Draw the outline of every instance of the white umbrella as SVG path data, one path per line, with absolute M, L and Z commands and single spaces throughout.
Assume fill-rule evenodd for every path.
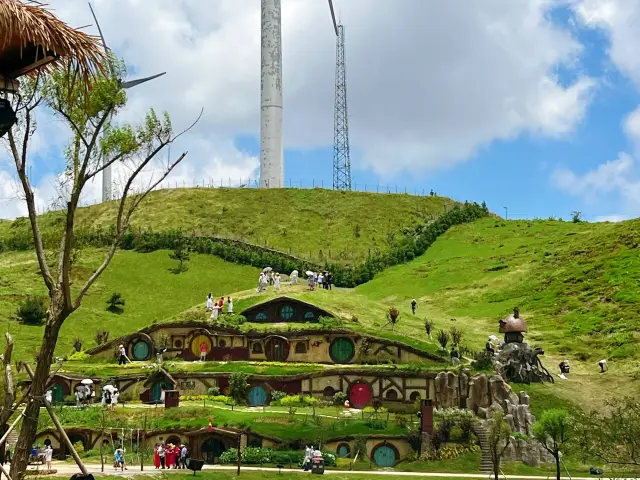
M 265 267 L 263 270 L 263 272 L 269 272 L 273 270 L 272 267 Z
M 294 270 L 291 272 L 291 276 L 297 276 L 298 274 L 298 270 Z
M 492 341 L 496 341 L 498 339 L 496 335 L 492 335 L 489 337 Z
M 313 276 L 314 274 L 314 272 L 312 271 L 307 271 L 304 273 L 308 276 Z
M 103 388 L 104 391 L 108 391 L 113 394 L 115 392 L 116 388 L 112 385 L 108 384 L 109 385 L 105 385 Z
M 80 383 L 84 385 L 93 385 L 94 382 L 90 379 L 83 379 Z

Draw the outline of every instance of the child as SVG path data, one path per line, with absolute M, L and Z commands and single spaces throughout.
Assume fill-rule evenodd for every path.
M 47 445 L 45 448 L 44 452 L 45 456 L 45 461 L 47 466 L 47 470 L 50 471 L 52 470 L 51 464 L 52 460 L 53 449 L 52 449 L 51 445 Z
M 116 389 L 111 396 L 111 408 L 112 410 L 116 408 L 118 401 L 119 393 L 120 392 Z
M 274 283 L 274 287 L 277 293 L 278 292 L 280 291 L 280 277 L 279 273 L 277 273 L 275 274 Z
M 205 342 L 201 342 L 203 343 L 200 346 L 200 361 L 205 361 L 208 352 L 208 348 Z

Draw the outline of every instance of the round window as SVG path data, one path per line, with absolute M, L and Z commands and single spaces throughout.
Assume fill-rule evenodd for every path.
M 182 340 L 178 339 L 176 339 L 174 343 L 174 347 L 177 348 L 182 348 L 183 344 L 182 345 Z
M 218 346 L 221 348 L 225 348 L 226 346 L 226 341 L 224 339 L 220 339 L 218 343 Z
M 291 305 L 285 304 L 287 305 L 282 306 L 280 310 L 280 315 L 283 320 L 289 320 L 293 317 L 294 313 L 294 309 Z
M 266 313 L 262 312 L 261 312 L 257 314 L 255 318 L 256 318 L 256 321 L 265 321 L 267 320 L 267 316 Z
M 305 320 L 313 320 L 315 317 L 314 313 L 309 311 L 310 312 L 306 312 L 304 316 Z

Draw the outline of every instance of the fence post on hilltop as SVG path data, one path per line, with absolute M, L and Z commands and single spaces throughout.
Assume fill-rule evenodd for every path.
M 367 186 L 365 182 L 364 191 L 365 193 L 367 190 Z
M 312 188 L 315 188 L 315 180 L 313 177 L 312 182 Z
M 376 193 L 379 193 L 379 184 L 378 182 L 376 189 Z
M 223 180 L 221 177 L 220 182 L 220 187 L 224 186 L 223 185 Z
M 324 188 L 323 179 L 322 182 L 321 188 Z

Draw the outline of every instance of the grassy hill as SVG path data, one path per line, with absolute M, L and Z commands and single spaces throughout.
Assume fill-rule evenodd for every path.
M 95 346 L 94 336 L 98 329 L 109 330 L 112 338 L 138 330 L 154 322 L 166 319 L 198 304 L 204 304 L 208 291 L 218 296 L 253 287 L 257 281 L 259 270 L 251 267 L 228 263 L 214 256 L 192 254 L 188 272 L 175 275 L 168 270 L 176 266 L 176 262 L 169 259 L 167 250 L 144 254 L 126 251 L 117 254 L 109 267 L 92 288 L 86 297 L 81 308 L 70 317 L 62 328 L 57 353 L 65 355 L 71 352 L 74 339 L 78 337 L 82 339 L 86 349 Z M 26 295 L 46 295 L 46 290 L 38 271 L 37 262 L 33 253 L 0 253 L 0 331 L 9 330 L 16 339 L 15 357 L 24 359 L 31 358 L 42 337 L 42 327 L 21 325 L 12 318 L 18 304 Z M 81 284 L 101 262 L 105 252 L 97 249 L 84 249 L 81 254 L 77 265 L 73 271 L 75 288 L 79 288 Z M 105 302 L 113 292 L 121 293 L 126 303 L 123 314 L 117 314 L 107 311 Z
M 293 254 L 305 259 L 323 262 L 328 259 L 332 261 L 355 262 L 364 259 L 370 251 L 385 251 L 394 238 L 399 237 L 405 229 L 422 225 L 426 219 L 440 214 L 455 204 L 450 199 L 439 197 L 423 197 L 400 194 L 378 194 L 317 189 L 258 189 L 195 188 L 156 191 L 150 194 L 134 217 L 132 223 L 134 228 L 161 230 L 181 228 L 185 231 L 249 242 Z M 110 202 L 79 210 L 78 227 L 108 227 L 114 223 L 117 202 Z M 61 221 L 60 213 L 52 212 L 41 217 L 41 228 L 45 233 L 57 228 Z M 27 231 L 28 223 L 23 218 L 12 224 L 0 223 L 0 239 L 17 230 Z
M 640 333 L 640 293 L 637 288 L 640 272 L 638 220 L 612 224 L 571 223 L 556 221 L 508 221 L 485 219 L 470 224 L 454 227 L 438 239 L 425 255 L 408 264 L 388 269 L 372 281 L 357 288 L 356 292 L 369 298 L 404 306 L 406 311 L 411 298 L 419 299 L 418 316 L 435 320 L 438 327 L 454 325 L 466 331 L 469 340 L 479 342 L 497 331 L 497 320 L 507 315 L 514 306 L 520 306 L 522 314 L 528 320 L 530 342 L 541 344 L 550 352 L 595 364 L 602 357 L 625 362 L 626 368 L 638 368 Z

